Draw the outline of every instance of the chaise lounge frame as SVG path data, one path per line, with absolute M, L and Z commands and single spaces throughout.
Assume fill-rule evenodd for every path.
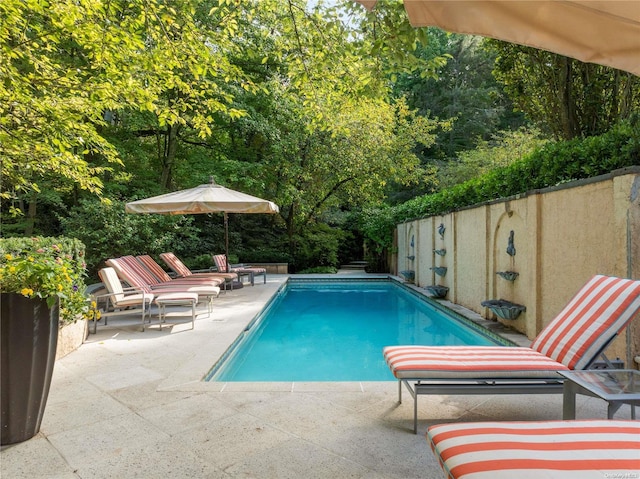
M 391 346 L 384 348 L 383 355 L 398 382 L 398 400 L 402 403 L 402 384 L 407 388 L 414 400 L 414 412 L 413 430 L 417 435 L 417 422 L 418 396 L 424 394 L 544 394 L 563 393 L 564 379 L 557 371 L 575 369 L 586 369 L 599 357 L 606 359 L 604 352 L 607 347 L 632 319 L 640 308 L 640 281 L 597 275 L 587 283 L 537 337 L 529 348 L 511 347 L 469 347 Z M 490 353 L 493 349 L 499 354 L 514 355 L 508 363 L 498 358 L 498 363 L 484 368 L 468 364 L 473 362 L 473 354 Z M 518 355 L 531 360 L 531 364 L 525 367 L 513 366 L 517 361 Z M 458 356 L 464 358 L 464 354 L 470 354 L 468 362 Z

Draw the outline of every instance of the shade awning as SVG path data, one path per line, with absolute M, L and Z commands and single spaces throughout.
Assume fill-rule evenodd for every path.
M 613 67 L 640 76 L 640 1 L 562 0 L 518 1 L 456 0 L 404 0 L 404 6 L 411 24 L 416 27 L 435 26 L 451 32 L 479 35 L 552 52 L 587 62 Z M 370 10 L 375 7 L 377 0 L 355 0 Z

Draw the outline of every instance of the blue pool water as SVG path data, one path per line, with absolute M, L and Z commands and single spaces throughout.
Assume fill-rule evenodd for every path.
M 389 280 L 379 281 L 341 281 L 335 282 L 290 280 L 245 332 L 227 356 L 211 370 L 206 379 L 212 381 L 374 381 L 395 380 L 382 358 L 383 346 L 403 344 L 443 345 L 496 345 L 499 340 L 484 333 L 482 329 L 443 310 L 432 302 Z

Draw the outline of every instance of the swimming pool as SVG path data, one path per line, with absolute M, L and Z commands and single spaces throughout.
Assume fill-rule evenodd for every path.
M 456 345 L 485 345 L 508 344 L 503 340 L 422 295 L 390 279 L 366 280 L 307 280 L 290 278 L 209 373 L 204 380 L 225 382 L 332 381 L 376 381 L 395 380 L 382 358 L 382 347 L 395 344 Z

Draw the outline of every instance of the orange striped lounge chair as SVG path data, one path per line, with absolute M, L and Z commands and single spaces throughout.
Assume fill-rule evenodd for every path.
M 427 429 L 427 441 L 436 456 L 448 479 L 583 479 L 628 478 L 638 477 L 640 473 L 640 422 L 627 420 L 573 420 L 567 421 L 497 422 L 458 423 L 433 425 Z
M 217 255 L 212 255 L 212 258 L 219 272 L 231 272 L 236 273 L 240 276 L 245 275 L 249 276 L 251 285 L 254 286 L 254 280 L 256 276 L 263 276 L 265 285 L 267 278 L 266 269 L 264 268 L 239 265 L 229 265 L 226 255 L 222 254 Z
M 208 271 L 206 272 L 193 272 L 172 252 L 160 253 L 160 257 L 167 266 L 176 274 L 178 278 L 205 277 L 219 278 L 224 281 L 224 287 L 230 286 L 233 290 L 233 282 L 237 280 L 239 276 L 235 273 L 219 272 Z
M 628 324 L 640 308 L 640 281 L 597 275 L 588 281 L 557 316 L 542 330 L 529 347 L 473 346 L 388 346 L 383 349 L 384 358 L 399 383 L 399 401 L 402 402 L 402 383 L 406 386 L 414 400 L 414 432 L 417 433 L 417 397 L 421 394 L 510 394 L 561 393 L 564 379 L 557 371 L 586 369 L 601 355 L 609 344 Z

